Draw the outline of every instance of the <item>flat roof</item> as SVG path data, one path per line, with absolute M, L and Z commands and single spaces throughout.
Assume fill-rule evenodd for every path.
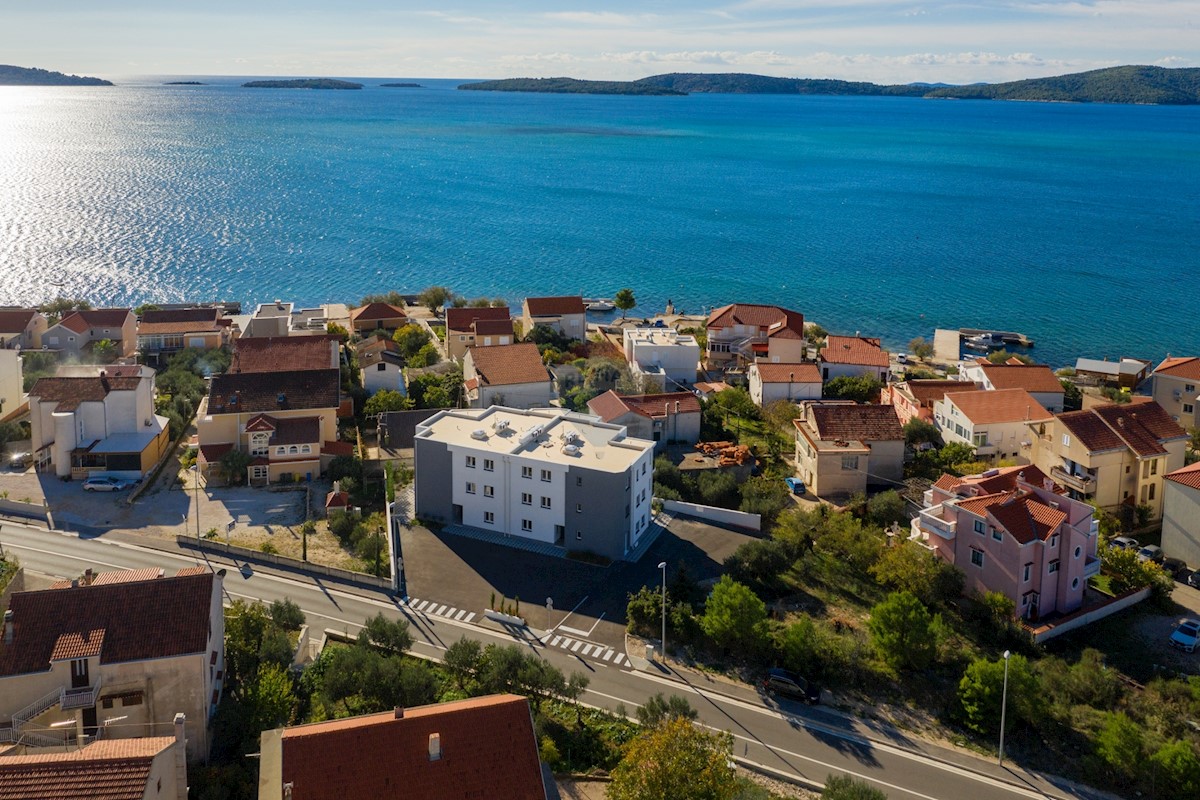
M 484 409 L 445 410 L 417 425 L 415 438 L 432 440 L 479 451 L 522 456 L 543 462 L 609 472 L 625 472 L 645 453 L 654 449 L 654 441 L 626 437 L 624 427 L 605 423 L 597 417 L 555 408 L 544 408 L 524 410 L 494 406 Z M 568 443 L 577 448 L 575 452 L 567 452 Z
M 624 334 L 630 339 L 632 343 L 659 346 L 699 346 L 693 335 L 680 333 L 672 328 L 652 328 L 641 328 L 625 329 Z
M 169 419 L 155 414 L 153 418 L 154 425 L 142 427 L 138 432 L 112 434 L 94 445 L 89 452 L 95 454 L 141 453 L 145 450 L 169 423 Z

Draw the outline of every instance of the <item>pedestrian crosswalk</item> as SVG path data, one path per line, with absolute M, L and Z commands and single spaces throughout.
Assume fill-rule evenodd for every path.
M 617 651 L 610 646 L 592 643 L 560 635 L 553 635 L 546 642 L 547 646 L 559 648 L 580 656 L 590 657 L 602 662 L 611 664 L 615 666 L 631 666 L 631 662 L 625 654 Z
M 470 623 L 474 621 L 477 615 L 473 612 L 444 604 L 440 604 L 434 601 L 422 600 L 414 598 L 408 598 L 402 601 L 406 606 L 415 611 L 432 616 L 440 617 L 466 623 Z

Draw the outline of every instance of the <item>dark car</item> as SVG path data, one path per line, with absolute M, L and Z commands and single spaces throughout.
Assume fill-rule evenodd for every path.
M 766 692 L 813 704 L 818 703 L 820 698 L 820 688 L 814 683 L 786 669 L 776 668 L 768 671 L 767 675 L 762 682 L 762 688 Z
M 1163 569 L 1176 580 L 1183 580 L 1188 572 L 1187 566 L 1181 559 L 1170 557 L 1166 557 L 1162 564 Z
M 1187 584 L 1195 588 L 1200 588 L 1200 571 L 1194 571 L 1186 579 Z

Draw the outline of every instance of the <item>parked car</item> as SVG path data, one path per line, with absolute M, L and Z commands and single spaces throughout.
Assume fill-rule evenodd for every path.
M 1200 571 L 1194 571 L 1187 577 L 1186 581 L 1188 585 L 1194 588 L 1200 588 Z
M 1184 619 L 1172 633 L 1169 639 L 1169 644 L 1190 653 L 1194 651 L 1200 638 L 1200 620 L 1192 619 Z
M 1150 561 L 1157 564 L 1163 564 L 1165 557 L 1162 548 L 1156 545 L 1149 545 L 1142 547 L 1137 554 L 1138 561 Z
M 1116 537 L 1109 541 L 1111 546 L 1118 549 L 1128 549 L 1137 550 L 1140 548 L 1140 544 L 1137 540 L 1130 537 L 1120 536 L 1122 537 Z
M 762 683 L 762 687 L 765 692 L 779 695 L 811 704 L 819 703 L 820 696 L 820 690 L 817 685 L 793 672 L 780 668 L 774 668 L 769 670 L 766 677 Z
M 1176 580 L 1183 580 L 1188 570 L 1187 565 L 1181 559 L 1170 557 L 1166 557 L 1162 563 L 1163 569 Z
M 796 477 L 785 477 L 785 483 L 791 492 L 797 495 L 803 495 L 806 490 L 804 483 Z
M 907 353 L 899 353 L 896 357 L 897 362 L 900 364 L 907 364 L 908 358 Z
M 9 468 L 13 470 L 22 471 L 28 466 L 31 460 L 31 454 L 27 452 L 20 452 L 12 455 L 9 460 Z
M 106 476 L 93 476 L 86 479 L 83 485 L 84 491 L 121 491 L 136 485 L 137 481 L 121 478 Z

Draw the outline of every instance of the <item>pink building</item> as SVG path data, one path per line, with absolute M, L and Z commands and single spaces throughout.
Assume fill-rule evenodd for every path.
M 1031 465 L 989 470 L 982 475 L 960 478 L 944 474 L 925 495 L 925 507 L 912 522 L 913 534 L 939 556 L 965 572 L 967 592 L 1000 591 L 1014 601 L 1019 616 L 1033 620 L 1052 614 L 1068 614 L 1080 608 L 1088 578 L 1100 572 L 1100 560 L 1097 553 L 1098 528 L 1091 505 L 1070 499 L 1038 468 Z
M 906 424 L 914 417 L 933 423 L 933 406 L 948 393 L 955 392 L 976 391 L 974 384 L 956 380 L 920 379 L 888 384 L 881 391 L 881 403 L 893 406 L 902 425 Z

